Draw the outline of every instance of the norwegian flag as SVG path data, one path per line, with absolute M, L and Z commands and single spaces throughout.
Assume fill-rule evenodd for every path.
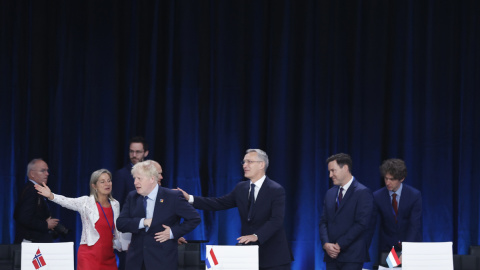
M 44 266 L 46 266 L 46 263 L 43 257 L 43 256 L 38 248 L 36 253 L 32 261 L 33 265 L 34 265 L 35 269 L 38 269 Z

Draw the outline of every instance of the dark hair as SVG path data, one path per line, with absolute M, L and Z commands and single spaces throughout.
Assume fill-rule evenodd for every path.
M 384 161 L 380 167 L 380 172 L 383 177 L 387 174 L 391 174 L 394 179 L 397 180 L 401 180 L 407 177 L 407 169 L 405 164 L 403 160 L 399 159 L 388 159 Z
M 130 139 L 129 147 L 132 143 L 142 143 L 143 147 L 144 152 L 145 151 L 148 151 L 148 144 L 144 138 L 140 136 L 136 136 Z
M 333 161 L 336 161 L 339 166 L 339 167 L 343 168 L 344 165 L 347 165 L 350 173 L 352 172 L 352 160 L 350 156 L 350 155 L 343 153 L 337 153 L 339 154 L 335 154 L 329 157 L 326 161 L 327 164 Z

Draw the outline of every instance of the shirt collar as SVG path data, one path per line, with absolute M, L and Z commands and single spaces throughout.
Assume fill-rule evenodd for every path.
M 398 195 L 396 196 L 401 196 L 402 191 L 403 187 L 403 183 L 401 183 L 400 187 L 398 189 L 395 193 Z M 394 192 L 389 190 L 388 189 L 390 197 L 392 196 Z
M 150 199 L 154 201 L 155 201 L 158 193 L 158 183 L 153 190 L 147 195 L 148 197 L 148 199 Z
M 346 192 L 351 185 L 353 181 L 354 177 L 352 175 L 352 177 L 349 182 L 348 182 L 343 186 L 341 186 L 345 192 Z
M 38 183 L 31 179 L 27 179 L 35 185 L 37 185 L 38 184 L 39 185 Z
M 260 189 L 264 182 L 266 178 L 266 175 L 265 175 L 262 177 L 254 183 L 251 182 L 253 181 L 250 181 L 250 184 L 253 184 L 259 189 Z

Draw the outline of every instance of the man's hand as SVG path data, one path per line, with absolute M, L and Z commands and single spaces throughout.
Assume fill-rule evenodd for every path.
M 238 243 L 243 244 L 247 244 L 251 242 L 255 242 L 258 241 L 258 237 L 254 235 L 245 235 L 247 236 L 242 236 L 236 239 L 237 241 L 238 239 Z
M 336 244 L 330 243 L 325 243 L 323 247 L 329 256 L 334 259 L 337 258 L 337 257 L 340 252 L 340 247 L 337 242 Z
M 178 187 L 176 187 L 178 188 L 173 190 L 178 190 L 182 192 L 183 195 L 188 202 L 189 198 L 189 194 L 185 192 L 185 191 Z
M 58 225 L 59 219 L 54 219 L 50 217 L 46 219 L 48 225 L 48 229 L 52 230 Z
M 188 243 L 184 237 L 180 237 L 177 241 L 178 245 L 180 245 Z
M 144 226 L 146 227 L 150 227 L 152 222 L 152 221 L 151 217 L 150 219 L 144 219 Z
M 163 225 L 162 225 L 165 229 L 164 231 L 156 233 L 154 239 L 155 237 L 156 241 L 161 242 L 161 243 L 166 241 L 170 239 L 170 230 L 171 230 L 169 226 Z

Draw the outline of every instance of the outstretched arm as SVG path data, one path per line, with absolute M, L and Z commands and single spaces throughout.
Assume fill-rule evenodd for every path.
M 35 184 L 34 186 L 37 191 L 37 193 L 49 199 L 49 200 L 53 200 L 54 198 L 54 196 L 49 187 L 44 183 L 42 183 L 42 185 Z

